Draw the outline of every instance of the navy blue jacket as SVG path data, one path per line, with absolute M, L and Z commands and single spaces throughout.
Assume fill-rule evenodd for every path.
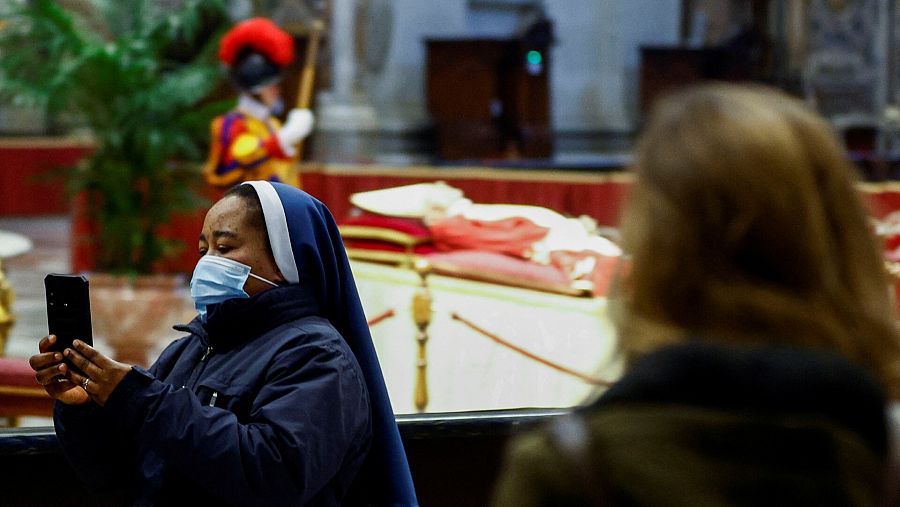
M 369 397 L 360 367 L 344 339 L 324 317 L 304 285 L 290 285 L 265 291 L 249 299 L 236 299 L 210 306 L 206 324 L 196 321 L 175 328 L 191 334 L 170 344 L 149 371 L 133 368 L 114 391 L 105 405 L 67 406 L 57 402 L 54 424 L 65 454 L 84 481 L 92 487 L 134 487 L 137 505 L 193 504 L 198 505 L 339 505 L 366 456 L 372 435 Z

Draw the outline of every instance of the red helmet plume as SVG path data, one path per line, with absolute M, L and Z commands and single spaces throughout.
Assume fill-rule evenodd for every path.
M 237 24 L 223 36 L 220 42 L 219 53 L 220 60 L 228 66 L 232 66 L 245 48 L 249 48 L 261 54 L 278 66 L 283 67 L 291 63 L 294 58 L 294 42 L 292 37 L 269 19 L 257 17 L 245 20 Z

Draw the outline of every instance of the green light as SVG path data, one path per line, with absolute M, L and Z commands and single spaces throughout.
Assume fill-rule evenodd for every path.
M 526 56 L 526 60 L 528 64 L 535 65 L 540 65 L 542 61 L 542 56 L 540 52 L 535 50 L 530 50 Z

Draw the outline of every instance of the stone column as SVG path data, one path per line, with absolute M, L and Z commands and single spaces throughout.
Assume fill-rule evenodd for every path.
M 354 14 L 357 4 L 356 0 L 334 0 L 332 14 L 332 62 L 333 68 L 332 97 L 335 101 L 345 103 L 351 102 L 354 90 L 357 71 L 355 57 L 353 49 L 354 29 Z
M 360 90 L 358 85 L 359 77 L 358 67 L 354 50 L 355 30 L 354 23 L 357 0 L 332 0 L 331 13 L 330 40 L 332 60 L 332 88 L 318 96 L 318 112 L 317 127 L 321 130 L 356 131 L 376 129 L 377 125 L 376 114 L 368 99 L 364 90 Z

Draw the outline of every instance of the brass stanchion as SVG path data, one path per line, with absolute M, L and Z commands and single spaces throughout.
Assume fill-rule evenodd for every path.
M 14 292 L 6 277 L 5 270 L 2 263 L 2 259 L 0 259 L 0 356 L 4 356 L 6 344 L 9 332 L 16 320 L 12 312 L 12 305 L 14 301 Z
M 427 277 L 431 269 L 430 264 L 424 260 L 420 260 L 415 263 L 414 267 L 420 278 L 420 285 L 413 296 L 412 305 L 412 311 L 413 319 L 417 328 L 416 337 L 418 347 L 416 367 L 417 366 L 414 400 L 415 407 L 420 412 L 424 412 L 429 400 L 427 381 L 427 351 L 426 347 L 428 339 L 427 331 L 432 315 L 432 299 L 427 283 Z
M 900 324 L 900 313 L 898 313 L 898 284 L 900 284 L 900 263 L 888 260 L 884 260 L 884 264 L 885 270 L 891 283 L 889 292 L 891 301 L 893 303 L 895 314 L 895 318 Z
M 12 312 L 12 306 L 14 299 L 14 293 L 11 286 L 6 277 L 5 269 L 3 266 L 2 259 L 0 259 L 0 356 L 5 356 L 5 351 L 8 335 L 15 321 L 15 318 Z M 19 417 L 14 415 L 6 417 L 6 424 L 10 427 L 15 427 L 19 426 Z

